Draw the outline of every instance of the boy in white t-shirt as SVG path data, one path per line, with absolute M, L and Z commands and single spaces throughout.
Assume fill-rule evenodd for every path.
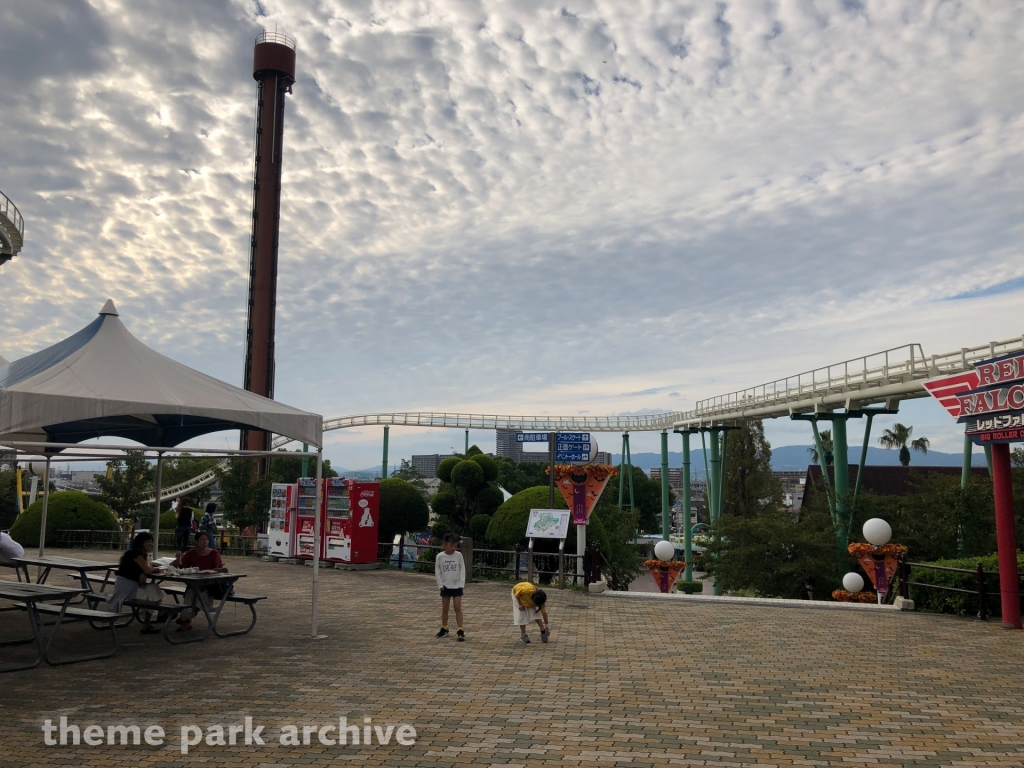
M 448 624 L 449 604 L 453 600 L 457 626 L 457 639 L 462 642 L 466 639 L 463 627 L 462 598 L 464 591 L 466 569 L 462 555 L 457 549 L 459 538 L 451 533 L 444 538 L 444 550 L 437 555 L 435 562 L 435 575 L 442 601 L 442 627 L 435 637 L 442 638 L 449 636 Z

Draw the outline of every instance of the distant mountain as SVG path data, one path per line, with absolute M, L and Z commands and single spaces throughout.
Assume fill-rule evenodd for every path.
M 796 445 L 772 448 L 772 469 L 777 470 L 805 470 L 811 462 L 811 456 L 805 445 Z M 930 450 L 926 455 L 916 451 L 911 451 L 911 466 L 962 466 L 962 453 L 946 453 Z M 899 466 L 898 451 L 869 447 L 866 464 L 877 466 Z M 659 453 L 648 452 L 632 454 L 632 463 L 646 472 L 655 467 L 660 467 L 661 457 Z M 691 472 L 693 477 L 704 477 L 704 457 L 702 449 L 691 450 Z M 669 452 L 669 466 L 673 468 L 680 467 L 682 460 L 682 452 Z M 849 463 L 859 464 L 861 447 L 851 448 L 849 450 Z M 975 453 L 972 457 L 973 466 L 982 467 L 987 466 L 984 453 Z M 620 454 L 613 454 L 613 463 L 618 465 L 620 461 Z

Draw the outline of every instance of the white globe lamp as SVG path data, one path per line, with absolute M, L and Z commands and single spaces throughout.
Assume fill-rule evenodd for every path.
M 843 586 L 845 590 L 851 593 L 856 593 L 862 591 L 864 587 L 864 578 L 859 574 L 854 572 L 850 572 L 845 574 L 842 580 Z
M 657 543 L 654 548 L 654 552 L 657 559 L 666 562 L 672 561 L 675 554 L 675 549 L 672 543 L 663 539 Z
M 881 546 L 889 542 L 892 535 L 892 531 L 890 525 L 885 521 L 879 518 L 872 518 L 864 523 L 862 531 L 865 539 L 874 546 Z

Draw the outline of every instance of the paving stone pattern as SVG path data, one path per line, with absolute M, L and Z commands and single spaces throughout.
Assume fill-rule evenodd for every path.
M 439 625 L 439 600 L 432 576 L 392 571 L 321 573 L 320 641 L 308 638 L 311 568 L 229 557 L 230 569 L 248 574 L 241 589 L 271 596 L 259 609 L 260 620 L 251 635 L 171 648 L 160 636 L 141 636 L 136 627 L 120 630 L 125 647 L 112 659 L 0 676 L 0 766 L 297 766 L 329 764 L 425 766 L 729 765 L 1024 766 L 1024 633 L 955 617 L 605 598 L 551 589 L 552 642 L 523 646 L 511 624 L 509 585 L 485 582 L 469 584 L 465 600 L 467 643 L 432 638 Z M 279 726 L 336 724 L 340 715 L 357 724 L 414 725 L 416 745 L 323 746 L 312 732 L 309 746 L 279 746 Z M 64 715 L 76 725 L 159 724 L 169 733 L 166 746 L 44 746 L 41 724 Z M 264 728 L 265 746 L 195 746 L 183 757 L 178 736 L 181 725 L 241 724 L 246 714 Z M 101 634 L 79 623 L 61 630 L 63 647 L 84 652 Z M 28 625 L 22 614 L 2 613 L 0 639 L 21 634 Z M 74 552 L 101 560 L 107 554 Z

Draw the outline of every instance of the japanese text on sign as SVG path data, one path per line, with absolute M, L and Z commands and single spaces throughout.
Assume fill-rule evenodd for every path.
M 516 438 L 517 442 L 548 442 L 548 433 L 540 432 L 516 432 Z

